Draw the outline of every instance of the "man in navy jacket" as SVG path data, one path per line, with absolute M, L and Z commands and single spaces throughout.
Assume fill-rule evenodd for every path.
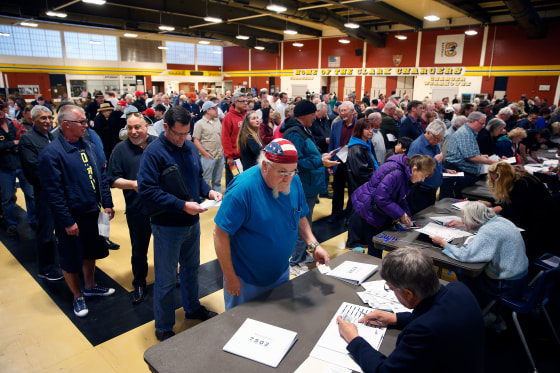
M 420 101 L 414 100 L 408 104 L 407 109 L 408 114 L 406 118 L 402 120 L 399 130 L 399 138 L 404 137 L 408 137 L 414 140 L 418 137 L 425 132 L 423 127 L 419 120 L 423 110 L 423 105 Z
M 61 134 L 46 147 L 39 155 L 40 182 L 42 198 L 46 198 L 54 218 L 61 266 L 65 280 L 74 296 L 74 313 L 79 317 L 87 316 L 88 310 L 84 296 L 107 296 L 113 294 L 116 290 L 97 285 L 94 276 L 96 260 L 108 257 L 108 249 L 99 233 L 97 223 L 100 204 L 111 219 L 114 215 L 113 204 L 109 185 L 106 178 L 101 152 L 95 145 L 83 139 L 88 123 L 84 109 L 74 105 L 66 105 L 58 111 L 58 120 Z M 79 272 L 83 272 L 84 282 L 84 292 L 80 288 Z
M 175 308 L 173 291 L 176 285 L 176 277 L 177 265 L 180 264 L 180 280 L 182 304 L 187 319 L 205 320 L 217 315 L 200 304 L 198 297 L 198 269 L 200 265 L 200 236 L 199 213 L 208 210 L 199 204 L 202 196 L 214 200 L 221 200 L 222 194 L 212 190 L 202 177 L 202 168 L 198 151 L 195 145 L 187 139 L 191 121 L 190 113 L 183 106 L 174 106 L 166 112 L 164 119 L 164 132 L 146 148 L 142 156 L 137 177 L 138 191 L 145 204 L 156 207 L 160 211 L 150 212 L 153 237 L 155 282 L 154 287 L 154 310 L 156 337 L 162 341 L 174 335 L 173 328 L 175 321 Z M 167 186 L 162 174 L 172 171 L 175 167 L 176 181 L 185 185 L 184 190 L 175 190 L 171 193 L 173 185 Z
M 381 276 L 386 282 L 386 289 L 393 290 L 397 298 L 405 307 L 414 309 L 412 313 L 401 313 L 395 314 L 377 310 L 365 316 L 359 321 L 372 326 L 383 326 L 394 325 L 402 329 L 393 352 L 388 357 L 377 351 L 358 334 L 356 326 L 338 317 L 339 330 L 343 338 L 349 343 L 347 349 L 365 373 L 374 372 L 463 372 L 467 373 L 484 372 L 484 324 L 481 311 L 477 301 L 467 287 L 460 282 L 453 282 L 445 286 L 441 286 L 434 270 L 432 260 L 416 248 L 402 248 L 389 253 L 384 259 L 381 268 Z

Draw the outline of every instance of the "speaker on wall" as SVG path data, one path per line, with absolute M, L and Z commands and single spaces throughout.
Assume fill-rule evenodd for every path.
M 355 51 L 355 55 L 358 56 L 362 56 L 363 54 L 363 50 L 361 49 L 356 49 Z

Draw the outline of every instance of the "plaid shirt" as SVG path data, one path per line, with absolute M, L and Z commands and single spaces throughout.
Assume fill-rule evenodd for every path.
M 476 139 L 477 134 L 467 123 L 458 129 L 453 135 L 449 141 L 445 161 L 450 164 L 451 167 L 457 169 L 455 170 L 466 172 L 471 174 L 478 175 L 480 169 L 479 164 L 469 161 L 468 158 L 481 154 Z

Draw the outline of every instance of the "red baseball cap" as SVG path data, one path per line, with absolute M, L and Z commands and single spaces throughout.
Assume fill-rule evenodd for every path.
M 138 89 L 135 93 L 136 98 L 137 97 L 141 95 L 144 95 L 144 92 L 139 90 Z
M 151 108 L 147 108 L 146 110 L 142 112 L 142 114 L 150 116 L 154 116 L 155 115 L 155 111 Z

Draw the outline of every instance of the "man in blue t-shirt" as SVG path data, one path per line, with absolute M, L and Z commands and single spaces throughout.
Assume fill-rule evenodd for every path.
M 329 255 L 319 244 L 313 234 L 306 218 L 308 210 L 302 185 L 297 173 L 297 165 L 298 157 L 296 148 L 290 141 L 283 139 L 274 139 L 262 152 L 257 163 L 259 167 L 253 167 L 235 178 L 228 186 L 228 190 L 215 218 L 214 241 L 216 251 L 224 276 L 224 297 L 226 310 L 245 302 L 289 279 L 289 259 L 298 234 L 308 245 L 318 263 L 329 264 Z

